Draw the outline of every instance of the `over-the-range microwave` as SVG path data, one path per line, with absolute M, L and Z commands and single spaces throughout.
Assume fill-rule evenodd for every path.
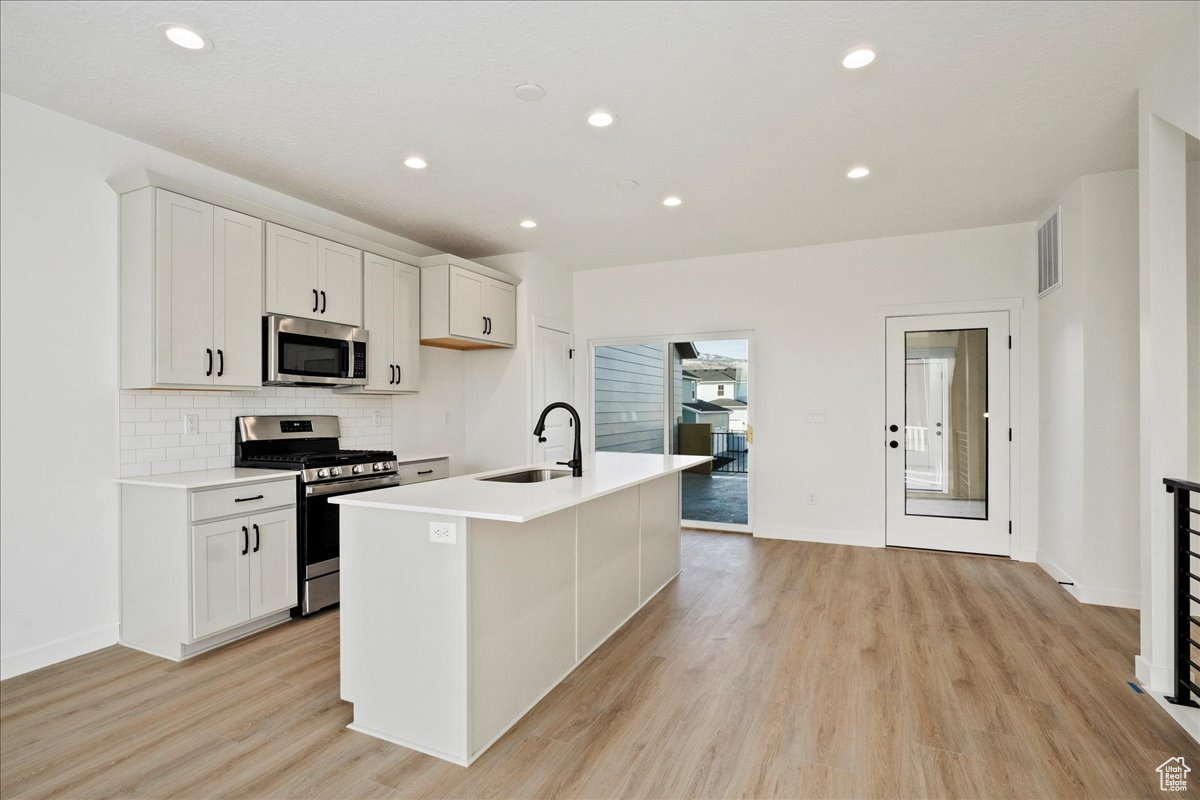
M 367 355 L 368 333 L 365 329 L 333 323 L 274 315 L 263 316 L 263 385 L 363 385 L 367 383 Z

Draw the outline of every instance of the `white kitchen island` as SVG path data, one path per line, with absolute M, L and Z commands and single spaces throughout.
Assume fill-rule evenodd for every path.
M 517 471 L 512 469 L 349 495 L 332 500 L 341 506 L 341 696 L 355 706 L 351 728 L 464 766 L 472 762 L 680 572 L 680 471 L 707 461 L 709 457 L 598 453 L 581 478 L 563 477 L 539 483 L 489 482 L 480 478 Z

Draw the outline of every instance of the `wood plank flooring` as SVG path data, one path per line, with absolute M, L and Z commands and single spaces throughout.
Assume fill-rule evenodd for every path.
M 1160 796 L 1155 766 L 1183 754 L 1194 767 L 1191 796 L 1200 795 L 1200 751 L 1152 700 L 1127 686 L 1138 641 L 1137 612 L 1079 605 L 1034 565 L 980 557 L 763 540 L 738 535 L 686 532 L 683 574 L 470 768 L 460 768 L 345 729 L 352 708 L 339 699 L 337 612 L 291 623 L 180 665 L 117 646 L 0 683 L 0 795 L 4 798 L 610 798 L 910 798 L 1119 798 Z

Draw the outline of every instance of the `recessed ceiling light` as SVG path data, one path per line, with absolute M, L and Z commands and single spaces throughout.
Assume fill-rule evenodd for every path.
M 852 70 L 862 68 L 872 63 L 876 57 L 876 53 L 871 48 L 856 48 L 844 54 L 842 58 L 841 63 L 844 68 Z
M 427 166 L 427 162 L 421 158 L 416 156 L 412 156 L 405 159 L 403 163 L 409 168 L 417 170 L 425 169 Z
M 664 206 L 673 207 L 681 205 L 683 201 L 680 197 L 672 195 L 664 198 L 662 202 Z
M 212 41 L 199 32 L 186 26 L 169 23 L 165 23 L 158 26 L 163 35 L 172 43 L 184 49 L 194 52 L 206 52 L 212 49 Z
M 589 124 L 595 127 L 608 127 L 615 123 L 615 116 L 609 112 L 601 110 L 593 111 L 588 117 L 587 120 Z
M 527 219 L 520 222 L 520 226 L 523 228 L 530 229 L 537 227 L 537 222 L 531 219 Z
M 632 179 L 621 179 L 617 184 L 620 189 L 627 190 L 632 190 L 639 187 L 639 182 Z
M 514 94 L 520 99 L 531 102 L 541 100 L 545 95 L 545 90 L 540 85 L 529 83 L 524 83 L 515 87 Z
M 850 169 L 846 174 L 846 177 L 852 179 L 859 179 L 864 178 L 870 174 L 870 169 L 863 166 L 859 166 Z

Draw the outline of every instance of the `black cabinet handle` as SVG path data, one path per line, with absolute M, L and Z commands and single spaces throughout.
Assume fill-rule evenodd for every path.
M 237 503 L 250 501 L 263 499 L 264 495 L 261 494 L 256 496 L 244 498 L 235 498 L 234 502 Z
M 260 529 L 258 525 L 254 523 L 253 527 L 255 534 L 255 544 L 253 548 L 253 552 L 258 552 L 260 548 Z
M 420 471 L 417 472 L 417 475 L 423 475 L 432 474 L 433 470 L 431 468 L 430 470 Z
M 313 289 L 314 301 L 314 306 L 312 310 L 315 314 L 318 311 L 319 303 L 318 289 Z
M 482 320 L 483 324 L 483 328 L 482 332 L 485 336 L 487 333 L 487 317 L 483 315 Z
M 402 375 L 402 371 L 400 366 L 396 364 L 396 384 L 398 385 L 401 381 Z
M 206 376 L 211 376 L 213 373 L 213 352 L 211 348 L 206 348 L 208 363 L 206 374 Z
M 321 306 L 320 313 L 326 313 L 326 293 L 323 289 L 320 293 L 321 301 Z
M 247 555 L 249 548 L 249 541 L 248 530 L 246 526 L 242 526 L 241 530 L 242 530 L 244 538 L 244 545 L 240 555 Z
M 223 376 L 224 368 L 224 357 L 222 348 L 217 350 L 218 360 L 219 365 L 218 367 L 217 376 L 219 377 Z
M 390 371 L 389 385 L 393 385 L 395 382 L 395 365 L 389 365 Z

